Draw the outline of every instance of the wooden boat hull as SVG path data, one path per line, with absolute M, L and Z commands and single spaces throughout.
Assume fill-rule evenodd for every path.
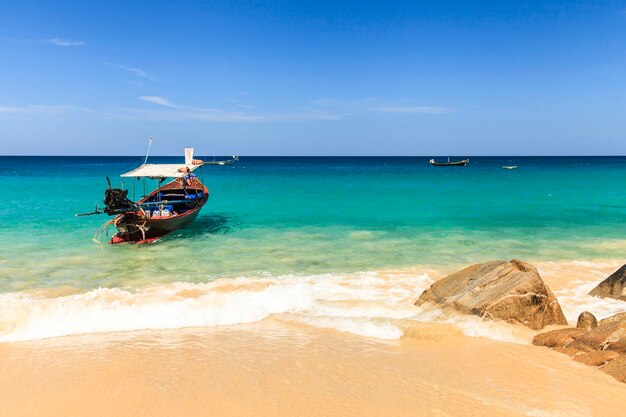
M 207 201 L 209 196 L 208 190 L 205 186 L 198 182 L 201 187 L 194 189 L 203 193 L 196 206 L 192 209 L 188 210 L 184 213 L 167 217 L 159 217 L 147 218 L 141 213 L 131 212 L 118 215 L 112 222 L 118 231 L 111 239 L 110 244 L 131 243 L 141 244 L 153 242 L 173 231 L 181 229 L 187 226 L 194 221 Z M 150 198 L 160 191 L 168 189 L 175 181 L 155 191 L 138 203 L 142 203 L 150 200 Z
M 145 220 L 139 217 L 126 214 L 119 215 L 114 222 L 118 232 L 113 237 L 110 242 L 111 244 L 126 243 L 150 243 L 155 241 L 173 231 L 181 229 L 193 222 L 200 212 L 201 207 L 189 212 L 182 216 L 178 216 L 167 219 L 149 219 Z

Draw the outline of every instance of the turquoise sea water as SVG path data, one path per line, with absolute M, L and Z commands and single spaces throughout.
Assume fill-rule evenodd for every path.
M 73 214 L 90 211 L 102 201 L 106 175 L 119 184 L 118 175 L 141 164 L 141 157 L 0 157 L 0 273 L 0 293 L 47 288 L 91 289 L 101 287 L 133 288 L 148 284 L 179 281 L 204 282 L 223 277 L 298 275 L 340 273 L 429 265 L 449 270 L 464 264 L 498 258 L 514 258 L 555 261 L 622 257 L 626 248 L 626 157 L 575 157 L 545 158 L 517 157 L 471 158 L 468 168 L 437 168 L 427 165 L 428 158 L 281 158 L 244 157 L 234 166 L 206 166 L 202 171 L 211 196 L 199 217 L 189 228 L 174 233 L 152 245 L 99 245 L 91 240 L 96 229 L 109 218 L 105 215 L 77 218 Z M 150 162 L 179 162 L 182 158 L 152 158 Z M 517 170 L 503 170 L 502 165 L 519 165 Z

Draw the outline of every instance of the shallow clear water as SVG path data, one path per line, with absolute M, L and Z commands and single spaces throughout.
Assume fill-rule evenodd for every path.
M 108 216 L 74 217 L 75 213 L 91 211 L 102 200 L 107 174 L 119 185 L 118 175 L 141 164 L 141 158 L 38 158 L 0 157 L 0 225 L 0 343 L 76 334 L 239 324 L 261 321 L 269 317 L 383 339 L 402 338 L 406 321 L 453 322 L 469 335 L 481 335 L 501 340 L 527 342 L 530 338 L 505 324 L 484 322 L 478 318 L 413 307 L 414 299 L 437 278 L 471 263 L 498 258 L 521 258 L 537 264 L 573 321 L 583 307 L 602 317 L 621 311 L 621 304 L 601 303 L 586 295 L 590 288 L 618 266 L 626 248 L 624 234 L 626 158 L 472 158 L 468 168 L 437 168 L 427 165 L 428 158 L 243 158 L 235 166 L 207 166 L 202 171 L 212 195 L 197 220 L 188 227 L 150 245 L 107 245 L 105 236 L 99 245 L 91 237 Z M 153 158 L 152 162 L 177 162 L 182 158 Z M 501 165 L 519 165 L 517 170 L 504 170 Z M 142 191 L 141 182 L 134 184 L 137 192 Z M 132 190 L 132 180 L 125 183 Z
M 620 257 L 626 248 L 624 220 L 626 216 L 626 157 L 498 158 L 472 158 L 467 168 L 437 168 L 429 166 L 426 158 L 243 158 L 235 166 L 205 166 L 203 176 L 212 196 L 195 223 L 149 246 L 99 245 L 90 240 L 98 227 L 107 220 L 105 215 L 77 218 L 73 214 L 90 211 L 101 200 L 107 174 L 118 184 L 118 175 L 142 163 L 140 157 L 0 157 L 0 186 L 4 193 L 0 206 L 0 292 L 45 288 L 135 287 L 150 283 L 181 281 L 203 282 L 220 277 L 308 274 L 366 271 L 422 265 L 438 266 L 446 270 L 472 262 L 498 258 L 514 258 L 553 261 Z M 153 158 L 151 162 L 177 162 L 182 158 Z M 517 170 L 503 170 L 502 165 L 519 165 Z

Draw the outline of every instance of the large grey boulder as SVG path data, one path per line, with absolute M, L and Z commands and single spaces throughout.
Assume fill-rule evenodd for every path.
M 599 284 L 591 291 L 590 290 L 589 295 L 605 298 L 612 298 L 626 301 L 626 294 L 624 294 L 624 288 L 626 284 L 626 265 L 624 265 Z
M 415 304 L 431 303 L 442 306 L 450 306 L 464 313 L 477 315 L 487 319 L 498 319 L 513 323 L 519 323 L 536 330 L 548 325 L 566 325 L 567 321 L 556 298 L 542 280 L 537 270 L 530 264 L 514 259 L 509 262 L 503 261 L 494 261 L 473 265 L 440 280 L 423 292 Z

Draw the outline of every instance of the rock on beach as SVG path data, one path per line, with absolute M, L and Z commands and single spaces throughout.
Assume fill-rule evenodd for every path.
M 568 355 L 577 361 L 591 366 L 595 366 L 622 382 L 626 382 L 626 313 L 620 313 L 598 322 L 590 312 L 583 312 L 578 319 L 580 327 L 559 329 L 537 334 L 532 341 L 534 345 L 550 347 L 554 350 Z M 592 325 L 597 322 L 597 327 Z
M 567 321 L 556 298 L 543 281 L 535 267 L 519 260 L 514 259 L 508 262 L 500 260 L 470 266 L 436 282 L 428 289 L 423 292 L 415 304 L 419 306 L 425 303 L 430 303 L 444 307 L 448 306 L 467 314 L 474 314 L 486 319 L 502 320 L 513 323 L 518 323 L 535 330 L 541 329 L 548 325 L 566 325 Z
M 624 294 L 624 288 L 626 284 L 626 265 L 624 265 L 599 284 L 592 290 L 589 293 L 589 295 L 605 298 L 611 298 L 626 301 L 626 294 Z

